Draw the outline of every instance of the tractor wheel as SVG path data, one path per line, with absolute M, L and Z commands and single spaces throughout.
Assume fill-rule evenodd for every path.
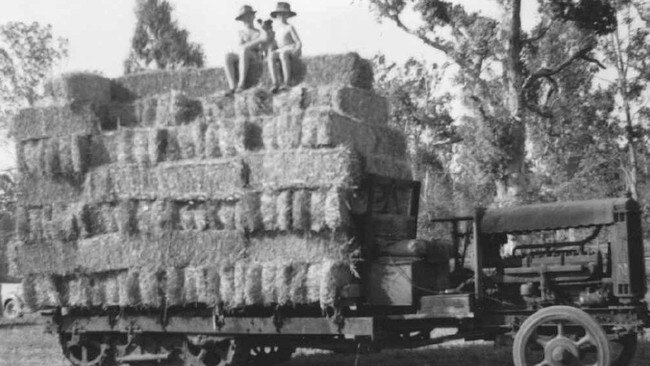
M 515 337 L 513 347 L 513 357 L 515 366 L 555 366 L 578 365 L 611 366 L 611 352 L 610 345 L 604 330 L 590 315 L 580 309 L 568 306 L 552 306 L 538 311 L 525 320 Z

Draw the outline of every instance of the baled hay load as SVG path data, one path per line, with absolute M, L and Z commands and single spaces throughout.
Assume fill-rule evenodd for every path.
M 285 94 L 274 95 L 268 92 L 266 74 L 252 76 L 261 82 L 232 98 L 219 95 L 226 87 L 223 70 L 185 70 L 152 72 L 126 76 L 110 82 L 110 99 L 105 79 L 76 77 L 54 82 L 48 87 L 53 105 L 21 111 L 14 124 L 21 175 L 17 230 L 20 243 L 11 251 L 18 270 L 25 275 L 26 296 L 36 308 L 46 306 L 102 307 L 107 306 L 154 308 L 203 304 L 233 308 L 264 305 L 320 304 L 323 308 L 334 305 L 344 288 L 354 281 L 353 268 L 358 255 L 357 229 L 349 215 L 360 199 L 355 194 L 368 173 L 408 179 L 411 170 L 405 160 L 406 144 L 403 135 L 387 126 L 388 101 L 372 92 L 372 69 L 356 54 L 307 58 L 296 64 L 294 84 L 301 84 Z M 95 82 L 98 91 L 81 92 Z
M 111 99 L 111 80 L 91 73 L 66 73 L 45 83 L 45 97 L 50 99 L 57 103 L 65 104 L 74 102 L 79 103 L 86 103 L 103 104 L 108 103 Z
M 163 269 L 152 267 L 135 268 L 125 271 L 65 276 L 34 275 L 25 277 L 23 284 L 26 302 L 37 309 L 58 306 L 84 307 L 93 306 L 134 306 L 148 308 L 158 308 L 162 306 L 181 306 L 199 303 L 223 305 L 227 309 L 258 305 L 319 303 L 322 308 L 333 306 L 345 286 L 353 283 L 354 277 L 349 264 L 328 260 L 313 263 L 303 262 L 264 262 L 242 261 L 209 266 L 170 267 Z

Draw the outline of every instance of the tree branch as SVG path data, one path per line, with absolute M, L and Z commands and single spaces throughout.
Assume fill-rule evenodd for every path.
M 398 27 L 409 34 L 417 37 L 427 45 L 432 47 L 440 51 L 453 58 L 453 47 L 436 41 L 426 36 L 423 32 L 414 30 L 408 27 L 403 23 L 398 15 L 394 14 L 388 16 Z
M 544 67 L 531 74 L 525 81 L 523 87 L 524 89 L 530 86 L 532 82 L 540 78 L 545 78 L 550 77 L 557 74 L 563 70 L 568 67 L 575 61 L 581 59 L 590 62 L 598 64 L 598 66 L 604 69 L 604 65 L 598 61 L 594 58 L 588 55 L 589 52 L 593 50 L 594 46 L 590 44 L 582 48 L 571 55 L 565 60 L 554 68 L 550 68 Z

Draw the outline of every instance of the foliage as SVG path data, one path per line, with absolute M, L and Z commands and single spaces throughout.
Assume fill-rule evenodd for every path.
M 173 6 L 166 0 L 138 0 L 135 12 L 137 20 L 135 31 L 131 43 L 131 51 L 124 63 L 125 74 L 136 72 L 154 67 L 158 69 L 176 69 L 182 67 L 202 67 L 205 59 L 204 53 L 200 45 L 190 42 L 188 31 L 180 28 L 176 21 L 172 17 Z
M 10 22 L 0 26 L 0 74 L 2 78 L 0 85 L 0 96 L 2 100 L 3 112 L 22 106 L 31 105 L 41 96 L 43 82 L 50 74 L 54 65 L 67 56 L 67 40 L 54 37 L 51 25 L 42 25 L 36 22 L 29 24 L 18 22 Z
M 527 138 L 531 135 L 525 131 L 536 118 L 553 118 L 552 102 L 558 98 L 557 90 L 559 74 L 574 65 L 583 66 L 596 62 L 593 51 L 596 46 L 595 37 L 612 32 L 617 27 L 612 7 L 604 0 L 582 0 L 578 1 L 550 0 L 540 1 L 540 11 L 544 16 L 534 31 L 528 34 L 521 27 L 521 0 L 501 0 L 497 2 L 501 7 L 503 17 L 498 20 L 468 11 L 462 6 L 448 1 L 434 0 L 368 0 L 381 19 L 388 19 L 406 32 L 418 38 L 426 45 L 444 53 L 459 68 L 455 80 L 462 90 L 463 101 L 469 112 L 463 120 L 459 132 L 463 139 L 462 149 L 458 153 L 458 165 L 476 173 L 483 188 L 490 187 L 482 183 L 493 181 L 494 194 L 499 204 L 508 204 L 525 199 L 531 179 L 526 157 Z M 539 43 L 550 37 L 548 31 L 568 24 L 574 27 L 573 37 L 564 39 L 569 52 L 556 59 L 546 58 L 544 63 L 535 61 L 542 56 L 537 52 Z M 405 21 L 414 18 L 405 14 L 419 14 L 420 22 Z

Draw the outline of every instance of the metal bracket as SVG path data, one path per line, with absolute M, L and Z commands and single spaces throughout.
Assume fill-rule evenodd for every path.
M 215 306 L 213 309 L 213 329 L 216 330 L 220 330 L 225 324 L 225 316 L 223 310 L 221 306 Z
M 282 328 L 284 324 L 284 318 L 281 313 L 281 309 L 279 305 L 278 305 L 275 310 L 273 316 L 273 324 L 275 325 L 276 329 L 277 332 L 280 333 Z
M 125 331 L 127 335 L 127 345 L 128 345 L 132 344 L 137 336 L 142 333 L 142 329 L 139 327 L 135 321 L 133 321 L 128 325 L 126 326 Z
M 70 343 L 73 344 L 80 344 L 81 334 L 85 332 L 84 328 L 81 326 L 78 320 L 75 320 L 72 326 Z

